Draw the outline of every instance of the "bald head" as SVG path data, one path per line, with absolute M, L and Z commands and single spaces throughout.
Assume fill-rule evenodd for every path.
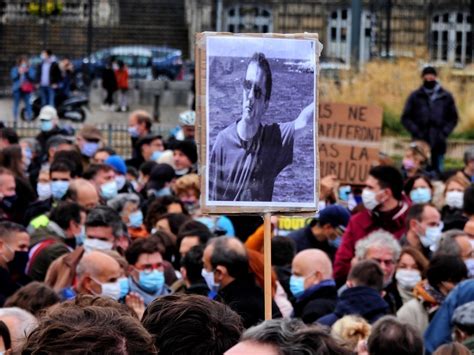
M 72 181 L 69 187 L 68 192 L 68 198 L 76 202 L 82 207 L 89 210 L 95 207 L 99 204 L 99 196 L 96 188 L 90 181 L 83 179 L 77 179 Z
M 214 271 L 215 281 L 221 284 L 221 287 L 224 287 L 231 282 L 236 279 L 242 278 L 247 276 L 249 272 L 248 265 L 248 256 L 244 245 L 237 238 L 219 237 L 210 240 L 203 254 L 203 260 L 204 266 L 207 271 Z
M 300 276 L 305 278 L 304 287 L 306 289 L 325 280 L 332 279 L 332 265 L 330 260 L 326 253 L 318 249 L 307 249 L 297 254 L 293 260 L 292 265 L 292 274 L 296 276 Z

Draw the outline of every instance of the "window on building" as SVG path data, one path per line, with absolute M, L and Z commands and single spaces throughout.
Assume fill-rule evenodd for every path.
M 246 32 L 263 33 L 272 32 L 273 30 L 272 14 L 270 9 L 262 6 L 248 5 L 237 5 L 227 9 L 224 13 L 224 30 L 226 31 L 235 33 L 240 32 Z
M 341 59 L 346 63 L 350 63 L 351 19 L 351 9 L 338 9 L 331 12 L 328 19 L 327 44 L 328 44 L 326 56 L 331 59 Z M 362 14 L 361 21 L 360 46 L 360 61 L 364 62 L 370 59 L 374 38 L 373 28 L 375 19 L 374 15 L 368 11 L 364 10 Z
M 472 56 L 470 15 L 466 12 L 446 12 L 444 13 L 438 13 L 433 16 L 431 23 L 431 54 L 434 61 L 449 63 L 456 65 L 463 66 L 472 61 Z

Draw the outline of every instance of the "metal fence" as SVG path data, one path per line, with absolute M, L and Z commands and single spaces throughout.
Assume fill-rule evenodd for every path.
M 96 127 L 101 131 L 104 138 L 104 143 L 112 148 L 120 155 L 126 159 L 131 158 L 132 149 L 130 136 L 128 132 L 128 125 L 124 124 L 97 124 Z M 39 122 L 7 121 L 4 126 L 14 128 L 21 138 L 35 138 L 40 131 Z M 154 124 L 152 130 L 154 133 L 159 134 L 166 138 L 168 137 L 170 131 L 173 127 L 172 125 L 160 124 Z M 73 132 L 77 132 L 82 128 L 83 124 L 77 124 L 73 123 L 67 125 L 75 131 Z M 66 127 L 66 124 L 61 126 Z

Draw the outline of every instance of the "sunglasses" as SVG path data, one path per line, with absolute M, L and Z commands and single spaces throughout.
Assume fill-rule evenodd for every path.
M 244 91 L 245 89 L 247 96 L 248 94 L 252 88 L 253 85 L 254 91 L 254 96 L 257 100 L 261 98 L 262 96 L 262 90 L 260 87 L 248 80 L 244 80 L 243 85 Z

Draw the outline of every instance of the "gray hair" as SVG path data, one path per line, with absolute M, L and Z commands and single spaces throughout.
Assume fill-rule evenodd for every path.
M 279 355 L 306 354 L 342 354 L 340 355 L 352 354 L 352 352 L 343 348 L 338 342 L 329 335 L 325 328 L 319 325 L 307 325 L 299 319 L 276 319 L 265 321 L 256 326 L 250 328 L 245 331 L 242 336 L 241 341 L 250 341 L 275 347 Z
M 465 232 L 459 229 L 453 229 L 448 231 L 447 231 L 442 234 L 437 246 L 436 254 L 442 254 L 456 256 L 461 256 L 461 249 L 459 245 L 454 238 L 461 236 L 466 236 Z
M 24 343 L 29 335 L 36 327 L 38 323 L 37 319 L 30 313 L 20 308 L 16 307 L 8 307 L 6 308 L 0 308 L 0 320 L 4 321 L 8 318 L 14 319 L 14 322 L 7 322 L 9 325 L 9 331 L 11 336 L 13 353 L 20 353 Z
M 355 254 L 358 260 L 364 260 L 366 256 L 369 249 L 375 247 L 381 248 L 388 249 L 392 250 L 393 254 L 393 258 L 395 261 L 399 259 L 401 251 L 400 245 L 393 235 L 390 233 L 381 229 L 380 229 L 371 233 L 365 238 L 358 241 L 355 246 Z
M 107 205 L 120 214 L 123 210 L 127 203 L 131 203 L 138 204 L 140 203 L 140 199 L 139 196 L 133 193 L 121 193 L 116 196 L 116 197 L 112 199 L 107 202 Z

